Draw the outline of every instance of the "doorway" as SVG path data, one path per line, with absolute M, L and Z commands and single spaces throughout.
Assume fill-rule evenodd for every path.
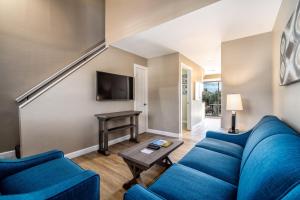
M 147 131 L 148 127 L 148 70 L 146 67 L 139 65 L 135 64 L 134 67 L 134 78 L 135 92 L 134 97 L 135 95 L 134 105 L 134 109 L 142 112 L 139 116 L 139 133 L 143 133 Z
M 190 131 L 191 129 L 191 106 L 192 102 L 191 89 L 191 85 L 192 79 L 191 81 L 192 73 L 192 69 L 186 65 L 182 64 L 181 65 L 180 81 L 181 89 L 180 93 L 181 99 L 180 104 L 181 108 L 180 121 L 181 122 L 180 124 L 181 136 L 183 132 Z

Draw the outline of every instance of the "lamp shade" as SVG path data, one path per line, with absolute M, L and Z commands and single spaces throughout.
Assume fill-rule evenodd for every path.
M 235 111 L 243 110 L 242 100 L 241 99 L 241 95 L 239 94 L 229 94 L 228 93 L 227 98 L 226 110 Z

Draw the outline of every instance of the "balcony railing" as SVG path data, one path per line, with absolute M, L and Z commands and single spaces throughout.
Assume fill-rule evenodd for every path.
M 210 117 L 220 117 L 221 115 L 221 104 L 208 104 L 210 105 L 206 105 L 205 108 L 205 116 Z

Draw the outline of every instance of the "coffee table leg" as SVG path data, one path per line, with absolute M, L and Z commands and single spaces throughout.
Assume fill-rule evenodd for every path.
M 170 166 L 174 163 L 169 159 L 171 158 L 167 157 L 165 159 L 165 163 L 169 166 Z
M 173 163 L 169 157 L 168 156 L 166 157 L 159 163 L 158 164 L 164 167 L 169 168 Z
M 133 185 L 138 183 L 137 180 L 140 176 L 140 175 L 143 171 L 142 169 L 137 166 L 132 164 L 128 161 L 125 161 L 129 168 L 133 176 L 133 178 L 129 181 L 123 184 L 123 188 L 127 190 Z

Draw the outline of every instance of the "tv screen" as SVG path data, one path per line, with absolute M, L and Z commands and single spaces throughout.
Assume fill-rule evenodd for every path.
M 97 72 L 97 99 L 98 101 L 111 100 L 133 100 L 133 77 L 119 75 L 103 72 Z

